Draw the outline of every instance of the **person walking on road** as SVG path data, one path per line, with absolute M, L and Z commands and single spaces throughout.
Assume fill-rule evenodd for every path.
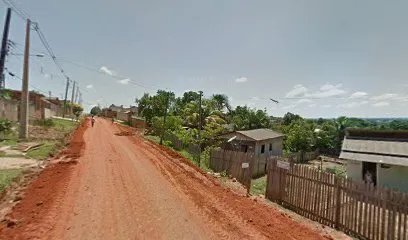
M 94 126 L 95 120 L 94 116 L 92 114 L 91 122 L 92 128 Z

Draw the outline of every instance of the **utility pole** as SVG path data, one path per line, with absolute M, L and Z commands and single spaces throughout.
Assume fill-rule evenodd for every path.
M 6 17 L 3 34 L 1 50 L 0 57 L 0 89 L 4 89 L 5 87 L 5 77 L 4 72 L 5 60 L 7 53 L 8 38 L 10 22 L 11 14 L 11 8 L 8 8 L 7 11 Z
M 71 103 L 74 103 L 75 89 L 76 81 L 73 81 L 72 94 L 71 99 Z
M 163 126 L 162 132 L 160 140 L 160 145 L 162 145 L 163 140 L 166 128 L 165 125 L 166 127 L 166 120 L 167 112 L 169 101 L 169 97 L 170 93 L 168 91 L 166 94 L 166 102 L 165 109 L 164 113 Z
M 67 98 L 69 86 L 69 82 L 70 82 L 69 78 L 67 78 L 66 87 L 64 102 L 63 111 L 63 118 L 65 117 L 66 109 L 67 102 Z
M 49 93 L 49 98 L 53 97 L 52 96 L 52 95 L 51 91 L 47 92 Z
M 202 121 L 202 99 L 203 91 L 199 91 L 199 132 L 199 150 L 198 163 L 199 168 L 201 164 L 201 137 Z
M 22 139 L 26 139 L 28 135 L 28 117 L 29 113 L 28 109 L 29 97 L 29 91 L 28 87 L 29 79 L 29 59 L 30 49 L 29 51 L 30 43 L 30 31 L 31 23 L 30 19 L 27 19 L 26 29 L 25 48 L 24 59 L 22 89 L 21 95 L 20 116 L 20 125 L 19 138 Z
M 74 103 L 78 103 L 78 99 L 79 87 L 77 86 L 76 94 L 75 98 Z

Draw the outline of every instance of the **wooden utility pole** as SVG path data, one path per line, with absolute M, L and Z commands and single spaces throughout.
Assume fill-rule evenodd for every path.
M 8 8 L 7 11 L 6 17 L 3 34 L 1 50 L 0 57 L 0 89 L 4 89 L 5 87 L 5 77 L 4 72 L 5 60 L 7 53 L 9 28 L 10 24 L 11 12 L 11 8 Z
M 202 99 L 203 91 L 199 91 L 199 149 L 198 164 L 199 168 L 201 164 L 201 137 L 202 121 Z
M 69 83 L 70 81 L 68 77 L 67 80 L 65 94 L 64 102 L 63 111 L 62 117 L 64 118 L 65 116 L 66 111 L 67 99 L 68 91 L 69 87 Z
M 29 99 L 29 91 L 28 87 L 29 79 L 29 59 L 30 49 L 29 51 L 30 43 L 30 33 L 31 23 L 30 19 L 27 19 L 26 30 L 25 46 L 24 59 L 22 89 L 21 95 L 20 116 L 20 125 L 19 138 L 22 139 L 26 139 L 28 135 L 28 119 L 29 111 L 28 107 Z
M 163 127 L 161 136 L 160 141 L 160 145 L 162 145 L 164 136 L 166 129 L 166 120 L 167 112 L 169 101 L 169 95 L 170 95 L 168 91 L 166 94 L 166 101 L 164 115 L 163 123 Z

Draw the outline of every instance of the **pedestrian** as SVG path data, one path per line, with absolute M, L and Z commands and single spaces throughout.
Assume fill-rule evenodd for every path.
M 93 115 L 92 115 L 91 122 L 93 128 L 95 121 L 95 119 Z

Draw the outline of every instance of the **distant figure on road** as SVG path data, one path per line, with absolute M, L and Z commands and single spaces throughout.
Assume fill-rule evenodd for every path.
M 92 115 L 91 122 L 93 128 L 95 121 L 95 119 L 93 115 Z
M 113 116 L 112 119 L 112 124 L 113 124 L 115 120 Z

